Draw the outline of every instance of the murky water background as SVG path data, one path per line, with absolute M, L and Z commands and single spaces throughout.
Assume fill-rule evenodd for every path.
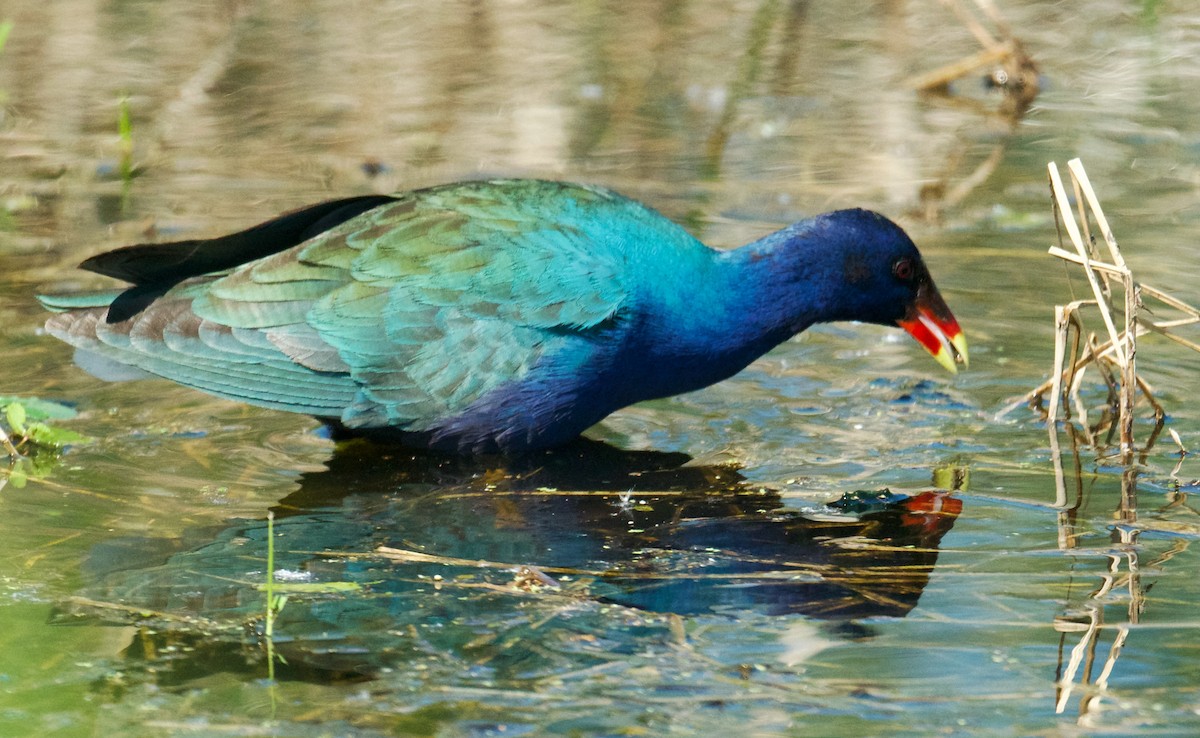
M 1003 12 L 1040 67 L 1044 91 L 1015 130 L 992 114 L 1001 101 L 972 76 L 957 86 L 959 104 L 915 94 L 909 79 L 979 48 L 946 7 L 934 2 L 226 2 L 214 4 L 7 0 L 0 15 L 13 24 L 0 58 L 0 393 L 53 398 L 79 410 L 70 427 L 100 440 L 71 450 L 42 478 L 0 489 L 0 735 L 921 735 L 1194 734 L 1200 730 L 1197 625 L 1195 463 L 1160 443 L 1145 458 L 1136 523 L 1115 525 L 1121 470 L 1081 453 L 1080 503 L 1069 521 L 1050 508 L 1054 486 L 1044 427 L 1032 410 L 996 414 L 1049 373 L 1052 307 L 1087 289 L 1044 251 L 1054 240 L 1044 165 L 1082 156 L 1137 278 L 1196 303 L 1195 253 L 1200 217 L 1200 18 L 1180 4 L 1004 2 Z M 619 412 L 588 435 L 607 444 L 535 464 L 444 462 L 392 450 L 334 449 L 308 419 L 225 403 L 163 382 L 103 385 L 71 365 L 70 350 L 43 334 L 34 292 L 103 284 L 73 268 L 84 256 L 138 240 L 219 235 L 319 199 L 499 174 L 552 177 L 608 184 L 661 210 L 713 245 L 734 246 L 803 216 L 840 206 L 869 205 L 904 222 L 971 338 L 971 371 L 950 378 L 899 332 L 844 324 L 812 330 L 716 388 Z M 1150 338 L 1138 358 L 1186 447 L 1200 446 L 1195 355 Z M 275 646 L 288 659 L 270 683 L 260 636 L 267 510 L 276 510 L 277 568 L 305 582 L 340 582 L 346 591 L 292 594 L 277 623 Z M 135 176 L 123 181 L 118 112 L 128 99 Z M 920 193 L 963 189 L 929 221 Z M 909 500 L 857 495 L 840 510 L 824 506 L 850 492 L 887 488 Z M 999 165 L 971 189 L 962 185 L 990 154 Z M 949 486 L 955 470 L 965 482 L 953 497 L 916 495 Z

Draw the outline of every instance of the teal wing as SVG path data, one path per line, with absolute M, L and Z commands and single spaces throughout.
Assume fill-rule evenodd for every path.
M 47 320 L 47 331 L 86 353 L 79 363 L 93 367 L 96 356 L 109 362 L 128 365 L 210 393 L 271 408 L 335 418 L 357 397 L 357 388 L 344 371 L 315 371 L 294 361 L 277 349 L 261 331 L 237 328 L 198 317 L 191 306 L 207 285 L 202 281 L 177 288 L 131 319 L 118 324 L 105 321 L 106 306 L 61 313 Z
M 105 324 L 102 309 L 53 317 L 47 326 L 67 341 L 198 389 L 261 405 L 339 419 L 350 428 L 391 426 L 420 432 L 461 411 L 507 383 L 519 381 L 551 356 L 576 351 L 581 359 L 598 336 L 612 338 L 620 311 L 631 301 L 625 260 L 633 237 L 647 225 L 683 232 L 658 215 L 607 191 L 548 182 L 512 181 L 459 184 L 411 193 L 371 210 L 293 248 L 244 265 L 224 275 L 194 278 L 170 290 L 144 311 L 124 323 Z

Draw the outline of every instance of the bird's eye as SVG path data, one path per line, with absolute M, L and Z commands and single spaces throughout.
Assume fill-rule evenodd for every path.
M 909 258 L 903 258 L 894 263 L 892 271 L 895 277 L 902 281 L 912 281 L 915 271 L 913 263 Z

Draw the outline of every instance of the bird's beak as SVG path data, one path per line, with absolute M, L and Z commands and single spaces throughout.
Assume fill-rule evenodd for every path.
M 932 281 L 927 278 L 920 285 L 915 299 L 909 306 L 906 315 L 896 322 L 930 352 L 936 361 L 952 373 L 957 373 L 957 366 L 960 362 L 965 369 L 968 365 L 968 352 L 966 339 L 957 321 Z

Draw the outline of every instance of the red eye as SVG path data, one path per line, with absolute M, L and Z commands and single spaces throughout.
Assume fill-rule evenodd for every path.
M 893 267 L 893 274 L 899 279 L 903 281 L 911 281 L 914 276 L 914 267 L 912 261 L 906 258 L 902 258 L 895 263 Z

